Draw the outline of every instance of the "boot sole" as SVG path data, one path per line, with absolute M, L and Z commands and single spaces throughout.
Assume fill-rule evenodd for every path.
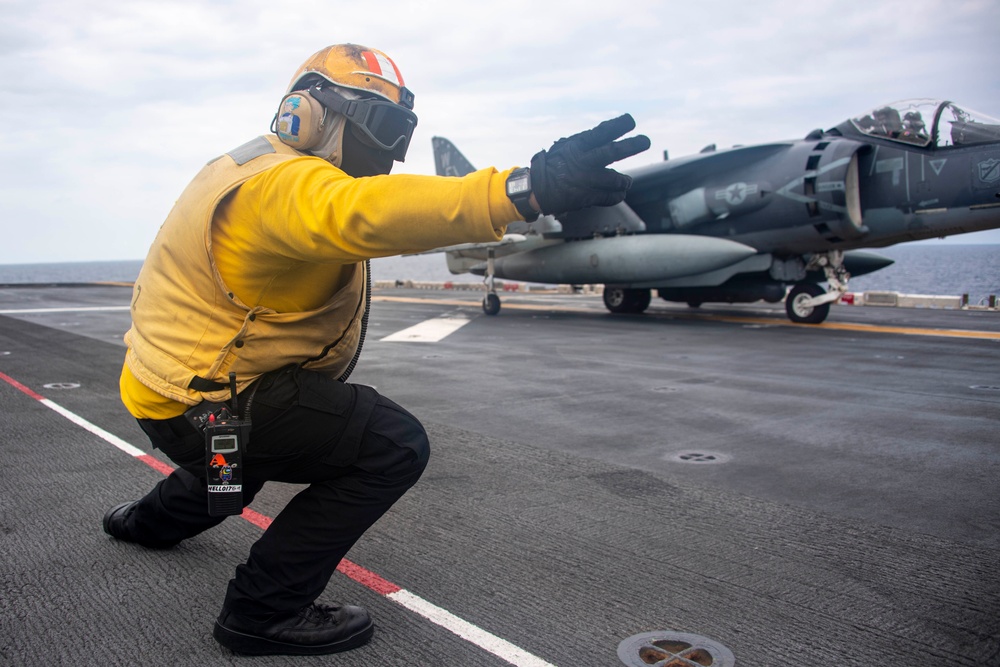
M 213 637 L 223 646 L 237 653 L 248 655 L 325 655 L 350 650 L 361 646 L 368 642 L 374 633 L 374 622 L 370 621 L 368 625 L 353 635 L 334 642 L 313 645 L 284 642 L 230 630 L 216 621 L 213 630 Z

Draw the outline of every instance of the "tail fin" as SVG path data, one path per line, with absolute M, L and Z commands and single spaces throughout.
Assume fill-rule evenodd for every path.
M 450 141 L 441 137 L 433 137 L 432 142 L 437 176 L 463 176 L 474 171 L 474 167 Z

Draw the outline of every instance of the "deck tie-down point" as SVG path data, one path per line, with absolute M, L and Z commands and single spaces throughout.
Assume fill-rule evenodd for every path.
M 736 658 L 729 649 L 719 643 L 699 635 L 666 631 L 656 631 L 636 635 L 624 640 L 619 644 L 617 653 L 622 662 L 630 667 L 734 667 Z

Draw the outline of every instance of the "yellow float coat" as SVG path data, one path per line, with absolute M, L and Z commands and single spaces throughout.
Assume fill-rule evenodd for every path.
M 295 362 L 339 378 L 357 351 L 365 300 L 364 260 L 468 242 L 492 242 L 501 239 L 507 223 L 521 219 L 503 188 L 509 172 L 484 169 L 459 178 L 399 174 L 355 179 L 322 159 L 298 153 L 272 137 L 262 137 L 207 164 L 184 191 L 158 233 L 135 284 L 131 306 L 132 326 L 125 336 L 128 349 L 120 383 L 122 401 L 136 418 L 172 418 L 203 399 L 226 400 L 228 389 L 204 393 L 188 387 L 194 376 L 226 384 L 229 372 L 235 372 L 240 389 L 265 372 Z

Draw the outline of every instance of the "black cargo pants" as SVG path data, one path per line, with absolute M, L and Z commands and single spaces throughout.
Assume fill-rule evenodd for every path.
M 336 568 L 353 544 L 418 480 L 428 461 L 429 445 L 425 431 L 415 417 L 368 386 L 345 384 L 295 366 L 265 375 L 241 395 L 245 400 L 253 393 L 251 408 L 252 431 L 243 455 L 243 502 L 248 505 L 267 480 L 309 485 L 288 503 L 252 547 L 247 562 L 237 567 L 223 604 L 241 614 L 254 615 L 295 610 L 314 601 L 323 591 Z M 141 499 L 125 525 L 134 541 L 151 546 L 171 545 L 221 523 L 225 518 L 208 516 L 204 436 L 182 416 L 167 420 L 138 420 L 154 445 L 180 466 Z

